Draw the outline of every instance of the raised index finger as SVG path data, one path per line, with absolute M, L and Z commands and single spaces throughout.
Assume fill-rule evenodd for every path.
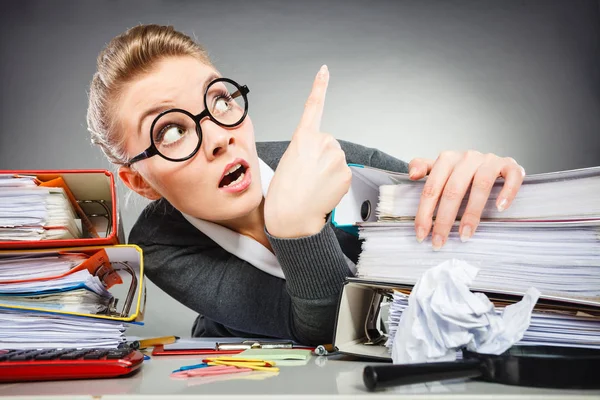
M 317 74 L 310 94 L 305 104 L 305 108 L 300 122 L 299 127 L 305 129 L 310 129 L 316 131 L 320 131 L 321 118 L 323 113 L 324 104 L 329 78 L 329 72 L 327 66 L 323 65 Z

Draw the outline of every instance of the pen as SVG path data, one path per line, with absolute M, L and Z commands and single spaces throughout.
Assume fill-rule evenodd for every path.
M 262 348 L 263 349 L 286 349 L 293 348 L 293 343 L 285 341 L 275 342 L 264 342 L 249 340 L 238 343 L 222 343 L 216 342 L 216 350 L 242 350 Z
M 145 339 L 134 341 L 130 343 L 130 347 L 134 349 L 140 349 L 157 345 L 163 345 L 173 343 L 180 338 L 177 336 L 164 336 L 166 337 L 161 337 Z
M 214 357 L 208 358 L 203 360 L 204 363 L 217 362 L 215 361 L 224 362 L 228 362 L 245 363 L 254 364 L 259 366 L 270 367 L 275 366 L 275 362 L 259 359 L 244 358 L 232 357 L 228 357 Z
M 208 364 L 204 363 L 199 363 L 201 364 L 198 364 L 183 366 L 176 370 L 172 371 L 173 373 L 177 372 L 190 370 L 195 369 L 208 367 Z

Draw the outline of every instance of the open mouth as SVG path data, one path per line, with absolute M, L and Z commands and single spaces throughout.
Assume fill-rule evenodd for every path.
M 247 167 L 241 163 L 237 163 L 230 168 L 221 180 L 219 184 L 219 188 L 227 187 L 235 185 L 241 182 L 244 178 Z

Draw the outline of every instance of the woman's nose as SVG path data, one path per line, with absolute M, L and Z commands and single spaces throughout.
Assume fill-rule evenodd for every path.
M 206 120 L 202 122 L 203 146 L 207 159 L 211 160 L 226 152 L 229 146 L 234 143 L 234 138 L 233 131 L 220 126 L 210 120 Z

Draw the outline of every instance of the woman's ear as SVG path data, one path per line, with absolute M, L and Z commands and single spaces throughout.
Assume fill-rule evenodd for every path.
M 139 194 L 151 200 L 156 200 L 162 197 L 161 195 L 149 185 L 143 177 L 136 171 L 126 166 L 121 166 L 118 171 L 118 175 L 127 187 Z

